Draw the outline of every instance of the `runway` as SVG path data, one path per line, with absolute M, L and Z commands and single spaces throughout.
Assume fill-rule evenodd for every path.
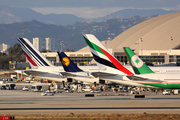
M 53 96 L 40 96 L 41 92 L 35 92 L 16 90 L 0 90 L 0 113 L 3 114 L 45 114 L 50 113 L 48 114 L 59 113 L 86 113 L 84 114 L 93 113 L 122 113 L 126 114 L 145 113 L 143 112 L 156 114 L 163 113 L 170 113 L 179 114 L 180 112 L 180 95 L 169 95 L 165 96 L 160 93 L 157 95 L 153 92 L 146 92 L 140 93 L 146 95 L 146 98 L 134 98 L 134 95 L 129 94 L 125 93 L 115 93 L 109 92 L 95 93 L 95 97 L 85 97 L 85 93 L 58 93 Z M 121 96 L 122 94 L 126 94 L 126 96 Z M 105 96 L 99 96 L 101 95 L 107 95 Z

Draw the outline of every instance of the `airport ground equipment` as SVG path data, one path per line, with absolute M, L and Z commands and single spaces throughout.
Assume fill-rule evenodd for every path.
M 24 91 L 28 91 L 29 89 L 29 87 L 27 86 L 25 86 L 21 89 Z
M 42 90 L 42 85 L 33 85 L 32 84 L 31 91 L 36 92 L 41 92 Z
M 162 94 L 165 95 L 170 95 L 170 93 L 171 95 L 170 90 L 164 90 Z
M 94 94 L 85 94 L 85 97 L 94 97 Z
M 48 90 L 42 93 L 40 94 L 43 96 L 53 96 L 55 93 Z
M 134 98 L 145 98 L 145 95 L 134 95 Z
M 173 95 L 178 95 L 179 91 L 180 90 L 173 90 Z

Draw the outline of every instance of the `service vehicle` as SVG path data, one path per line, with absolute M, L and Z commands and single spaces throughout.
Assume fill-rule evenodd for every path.
M 53 96 L 55 93 L 48 90 L 42 93 L 40 94 L 43 96 Z
M 173 90 L 173 95 L 178 95 L 179 91 L 177 90 Z
M 94 90 L 89 91 L 92 93 L 100 93 L 102 91 L 98 89 Z
M 6 86 L 4 85 L 2 85 L 1 88 L 1 90 L 6 90 Z
M 29 87 L 27 86 L 25 86 L 21 89 L 24 91 L 28 91 L 29 89 Z
M 139 94 L 139 91 L 135 90 L 131 90 L 130 94 Z
M 164 90 L 162 94 L 165 95 L 170 95 L 170 90 Z
M 31 90 L 31 91 L 36 92 L 42 92 L 42 85 L 32 85 Z
M 7 84 L 6 85 L 6 89 L 9 90 L 15 90 L 16 88 L 16 84 L 9 83 Z
M 82 92 L 89 92 L 93 89 L 88 88 L 84 88 L 83 87 Z

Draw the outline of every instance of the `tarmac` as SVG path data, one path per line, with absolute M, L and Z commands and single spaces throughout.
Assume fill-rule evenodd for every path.
M 176 114 L 180 114 L 180 95 L 162 95 L 162 91 L 157 94 L 157 96 L 155 92 L 141 92 L 141 95 L 145 95 L 145 98 L 134 98 L 136 96 L 128 93 L 118 92 L 116 93 L 112 92 L 90 93 L 57 93 L 53 96 L 42 96 L 41 93 L 43 92 L 36 92 L 17 90 L 0 90 L 0 115 L 6 114 L 10 115 L 21 114 L 49 114 L 70 113 L 89 114 L 94 113 L 92 114 L 103 113 L 109 113 L 132 114 L 141 113 L 160 114 L 160 113 L 167 114 L 171 113 Z M 85 97 L 86 94 L 94 94 L 94 97 Z

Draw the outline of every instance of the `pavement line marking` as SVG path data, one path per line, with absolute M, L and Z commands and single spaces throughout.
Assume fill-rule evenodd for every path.
M 28 102 L 26 103 L 0 103 L 1 104 L 36 104 L 32 102 Z

